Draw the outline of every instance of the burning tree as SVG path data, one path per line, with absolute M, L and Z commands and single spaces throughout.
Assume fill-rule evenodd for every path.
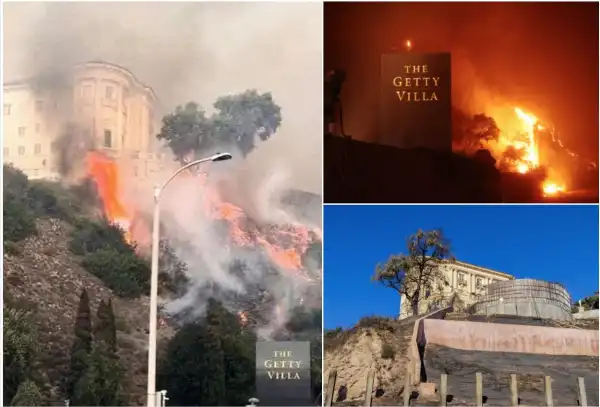
M 454 148 L 459 151 L 462 151 L 468 154 L 472 154 L 485 147 L 485 143 L 492 141 L 498 141 L 500 134 L 500 130 L 493 118 L 482 114 L 477 114 L 470 116 L 456 109 L 453 112 L 453 134 Z
M 404 295 L 411 305 L 413 315 L 418 315 L 420 298 L 425 292 L 433 290 L 435 285 L 444 279 L 440 269 L 440 264 L 445 261 L 454 259 L 451 254 L 449 241 L 444 236 L 441 230 L 424 231 L 420 230 L 415 234 L 410 236 L 407 241 L 408 254 L 392 255 L 385 264 L 378 264 L 373 279 L 379 282 L 384 286 L 396 290 L 400 295 Z
M 236 145 L 245 157 L 254 150 L 256 138 L 264 141 L 270 138 L 281 125 L 281 108 L 273 101 L 271 93 L 260 94 L 255 90 L 248 90 L 238 94 L 219 97 L 213 106 L 217 111 L 209 117 L 197 103 L 190 102 L 183 106 L 178 106 L 174 112 L 164 117 L 161 130 L 157 136 L 158 140 L 165 140 L 178 160 L 182 162 L 190 155 L 222 146 Z

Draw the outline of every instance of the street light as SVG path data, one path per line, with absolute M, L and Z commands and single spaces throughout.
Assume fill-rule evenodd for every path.
M 217 154 L 190 162 L 177 170 L 161 185 L 154 186 L 154 203 L 153 220 L 152 243 L 151 272 L 150 314 L 149 321 L 148 371 L 147 386 L 147 407 L 156 407 L 156 392 L 155 388 L 156 374 L 157 323 L 158 287 L 159 239 L 160 217 L 160 196 L 165 187 L 177 176 L 182 172 L 191 167 L 207 162 L 216 162 L 228 160 L 232 158 L 231 153 L 217 153 Z

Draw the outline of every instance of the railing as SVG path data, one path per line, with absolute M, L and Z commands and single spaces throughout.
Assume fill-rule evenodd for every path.
M 404 383 L 399 393 L 403 398 L 403 406 L 410 406 L 412 401 L 418 397 L 419 393 L 413 391 L 410 375 L 405 375 L 404 379 Z M 442 374 L 440 378 L 440 384 L 436 396 L 439 400 L 439 406 L 446 406 L 453 397 L 448 394 L 448 374 Z M 573 405 L 577 405 L 583 407 L 588 407 L 585 381 L 583 377 L 577 377 L 577 400 L 573 400 Z M 475 375 L 475 405 L 479 407 L 483 406 L 486 398 L 483 394 L 483 378 L 482 373 L 477 372 Z M 333 402 L 337 372 L 336 370 L 331 370 L 329 377 L 325 402 L 325 407 L 330 407 L 334 405 Z M 375 372 L 371 369 L 367 375 L 364 403 L 363 405 L 368 407 L 372 406 L 373 388 Z M 551 376 L 544 376 L 544 405 L 548 407 L 554 407 L 554 402 L 552 388 L 552 381 Z M 518 391 L 518 383 L 516 374 L 510 374 L 510 406 L 519 406 L 520 402 Z

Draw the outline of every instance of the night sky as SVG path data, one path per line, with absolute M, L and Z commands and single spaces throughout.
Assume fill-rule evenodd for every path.
M 506 103 L 519 106 L 535 114 L 544 122 L 555 126 L 566 146 L 594 160 L 598 157 L 598 3 L 324 3 L 325 69 L 340 68 L 348 73 L 342 96 L 345 132 L 358 140 L 377 141 L 380 54 L 403 49 L 403 42 L 409 38 L 414 44 L 413 52 L 452 52 L 452 104 L 470 113 L 486 113 L 490 104 Z

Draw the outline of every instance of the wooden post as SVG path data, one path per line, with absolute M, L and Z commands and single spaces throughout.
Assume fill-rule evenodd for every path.
M 446 404 L 447 400 L 447 374 L 442 374 L 440 380 L 440 406 L 444 407 L 448 404 Z
M 587 402 L 587 398 L 585 386 L 585 382 L 583 377 L 578 377 L 578 390 L 579 402 L 579 406 L 586 407 L 588 406 Z
M 545 376 L 545 381 L 544 379 L 545 387 L 545 396 L 546 406 L 549 407 L 553 407 L 553 400 L 551 382 L 551 377 L 549 376 Z
M 403 395 L 403 406 L 409 406 L 410 404 L 410 398 L 412 393 L 411 382 L 411 375 L 409 370 L 407 369 L 405 376 L 404 388 Z
M 482 374 L 478 372 L 476 374 L 476 406 L 478 407 L 482 407 L 483 405 L 483 389 Z
M 337 372 L 335 369 L 330 372 L 329 377 L 325 402 L 325 406 L 327 407 L 331 407 L 333 402 L 334 392 L 335 388 L 335 384 L 337 376 Z
M 518 396 L 518 395 L 517 374 L 512 374 L 510 375 L 511 379 L 510 387 L 511 395 L 511 406 L 515 407 L 519 405 Z
M 370 370 L 367 377 L 366 391 L 365 398 L 365 406 L 367 407 L 371 407 L 372 403 L 372 399 L 373 387 L 375 372 L 372 370 Z

